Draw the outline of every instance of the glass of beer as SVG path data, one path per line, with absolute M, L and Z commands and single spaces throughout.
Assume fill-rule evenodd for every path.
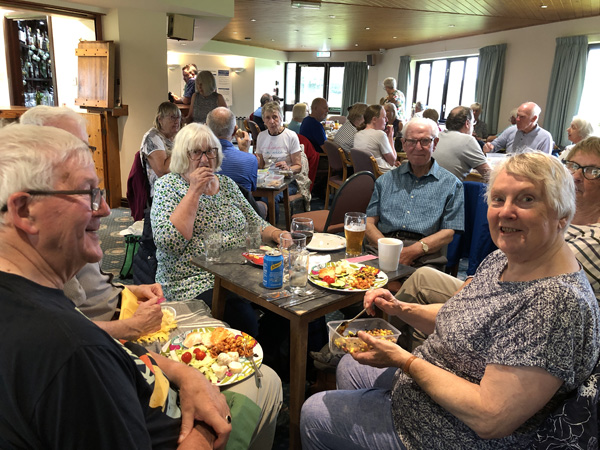
M 358 212 L 349 212 L 345 214 L 344 227 L 346 242 L 346 256 L 359 256 L 362 254 L 363 242 L 366 230 L 366 214 Z

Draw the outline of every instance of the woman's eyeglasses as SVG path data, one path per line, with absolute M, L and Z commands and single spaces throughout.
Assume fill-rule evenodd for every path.
M 589 180 L 594 180 L 600 178 L 600 167 L 592 166 L 582 166 L 572 161 L 563 160 L 563 163 L 572 175 L 580 169 L 581 169 L 584 177 Z
M 189 153 L 189 156 L 191 160 L 196 161 L 201 160 L 202 156 L 206 156 L 208 160 L 209 159 L 215 159 L 217 156 L 218 152 L 218 148 L 209 148 L 209 149 L 205 151 L 199 150 L 194 150 Z

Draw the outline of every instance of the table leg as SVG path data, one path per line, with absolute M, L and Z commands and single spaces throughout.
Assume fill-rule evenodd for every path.
M 283 197 L 285 214 L 286 224 L 286 229 L 291 231 L 291 219 L 290 210 L 289 193 L 289 189 L 286 187 L 283 192 L 284 196 Z
M 290 417 L 289 429 L 290 437 L 289 448 L 293 450 L 301 448 L 299 429 L 300 415 L 302 405 L 305 399 L 306 370 L 307 358 L 308 323 L 300 318 L 294 320 L 290 320 L 290 335 L 291 339 L 290 354 L 290 403 L 289 407 Z
M 227 291 L 221 287 L 221 277 L 215 276 L 213 291 L 212 307 L 211 310 L 213 317 L 220 320 L 223 320 L 226 301 L 226 297 Z
M 275 198 L 275 194 L 272 190 L 267 193 L 268 205 L 268 213 L 269 221 L 272 225 L 276 227 L 277 225 L 275 208 L 276 208 Z

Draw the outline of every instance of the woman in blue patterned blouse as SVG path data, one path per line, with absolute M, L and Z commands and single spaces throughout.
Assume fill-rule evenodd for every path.
M 592 373 L 600 353 L 600 315 L 597 302 L 584 272 L 566 243 L 563 235 L 575 212 L 575 189 L 573 178 L 556 158 L 539 152 L 514 155 L 492 173 L 488 190 L 488 217 L 491 235 L 499 249 L 484 260 L 471 280 L 445 304 L 424 305 L 401 302 L 385 289 L 366 292 L 364 303 L 371 315 L 376 307 L 431 335 L 412 354 L 390 341 L 377 339 L 363 332 L 358 335 L 372 348 L 368 351 L 343 357 L 337 369 L 337 390 L 313 395 L 303 406 L 301 424 L 303 448 L 396 448 L 400 449 L 451 448 L 487 449 L 530 448 L 546 418 L 564 403 L 565 396 L 579 387 Z

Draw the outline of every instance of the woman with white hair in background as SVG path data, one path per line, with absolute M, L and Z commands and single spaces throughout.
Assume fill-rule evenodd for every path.
M 401 91 L 397 90 L 396 79 L 392 77 L 384 78 L 383 87 L 386 92 L 386 96 L 381 98 L 379 104 L 383 105 L 386 103 L 393 103 L 397 109 L 398 119 L 403 122 L 406 120 L 405 113 L 405 96 Z
M 594 133 L 593 125 L 588 121 L 580 116 L 575 116 L 567 130 L 568 138 L 573 144 L 566 146 L 563 152 L 558 156 L 561 160 L 565 159 L 571 150 L 574 146 L 576 144 L 590 136 Z
M 215 78 L 210 71 L 200 71 L 196 77 L 195 82 L 196 92 L 192 95 L 190 108 L 188 114 L 185 119 L 186 123 L 196 122 L 205 123 L 208 113 L 217 107 L 227 107 L 227 104 L 223 96 L 217 92 L 216 82 Z
M 171 160 L 171 172 L 157 180 L 151 214 L 152 227 L 157 251 L 158 266 L 156 279 L 162 286 L 167 300 L 183 301 L 194 298 L 201 299 L 211 306 L 214 276 L 191 263 L 191 259 L 204 255 L 208 234 L 221 232 L 221 249 L 239 248 L 245 245 L 245 228 L 248 223 L 259 225 L 263 240 L 277 242 L 282 231 L 270 225 L 260 217 L 246 200 L 235 182 L 228 177 L 217 174 L 223 158 L 222 148 L 219 141 L 207 126 L 193 123 L 187 126 L 177 134 Z M 252 307 L 246 300 L 237 297 L 228 299 L 224 318 L 231 326 L 257 337 L 258 331 L 257 320 Z

